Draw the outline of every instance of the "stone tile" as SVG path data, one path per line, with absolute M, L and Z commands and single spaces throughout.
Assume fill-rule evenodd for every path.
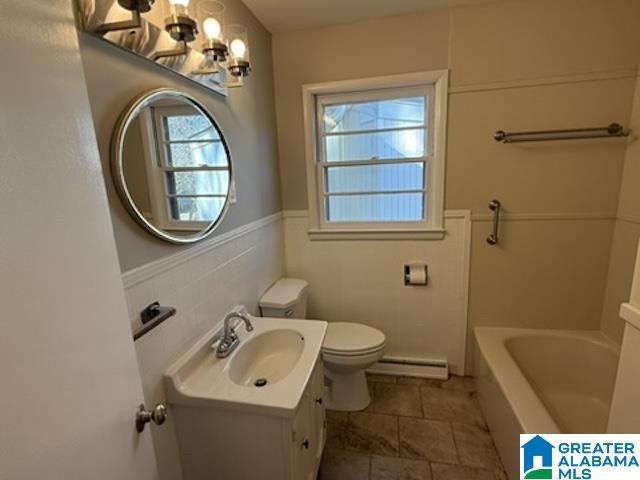
M 403 417 L 399 417 L 399 423 L 400 445 L 400 456 L 404 457 L 424 459 L 437 462 L 450 463 L 458 463 L 458 458 L 450 424 L 438 421 Z
M 368 480 L 369 476 L 370 460 L 369 455 L 350 451 L 325 449 L 319 471 L 318 480 Z
M 397 456 L 399 450 L 397 417 L 387 415 L 383 415 L 364 413 L 351 413 L 349 416 L 349 422 L 346 440 L 347 448 L 358 451 L 393 456 Z
M 374 392 L 374 399 L 372 403 L 372 411 L 378 413 L 405 416 L 422 417 L 423 413 L 420 392 L 418 387 L 410 385 L 402 385 L 382 383 L 376 383 L 373 388 Z
M 452 428 L 461 464 L 469 466 L 494 470 L 503 468 L 496 450 L 494 444 L 493 440 L 488 430 L 481 427 L 465 424 L 453 423 Z
M 401 376 L 396 379 L 398 384 L 410 385 L 431 387 L 436 388 L 440 388 L 443 381 L 438 379 L 415 377 Z
M 368 388 L 371 400 L 370 401 L 369 405 L 364 409 L 359 411 L 360 412 L 370 413 L 374 413 L 373 407 L 375 400 L 375 388 L 377 384 L 378 386 L 378 382 L 369 382 L 368 384 Z
M 496 480 L 492 471 L 457 465 L 452 465 L 433 463 L 431 464 L 433 480 Z
M 453 390 L 438 388 L 423 387 L 420 389 L 423 405 L 425 418 L 450 422 L 466 423 L 483 426 L 485 425 L 484 419 L 474 393 L 469 393 L 465 391 Z
M 474 405 L 475 412 L 478 414 L 477 424 L 486 428 L 487 426 L 486 420 L 484 416 L 484 414 L 482 410 L 477 392 L 473 392 L 472 394 L 471 392 L 471 399 Z
M 431 480 L 431 471 L 428 463 L 424 461 L 380 456 L 373 455 L 371 459 L 371 467 L 370 480 Z
M 494 471 L 495 479 L 498 480 L 509 480 L 507 475 L 505 471 L 502 469 L 498 469 Z
M 339 412 L 327 410 L 326 412 L 327 428 L 326 448 L 344 449 L 346 446 L 346 440 L 348 432 L 348 413 L 344 412 Z
M 366 376 L 369 383 L 396 383 L 396 381 L 397 377 L 393 375 L 375 374 L 371 374 L 367 373 Z
M 469 376 L 459 376 L 451 375 L 447 381 L 442 382 L 441 388 L 461 391 L 472 392 L 476 392 L 476 387 L 474 378 Z

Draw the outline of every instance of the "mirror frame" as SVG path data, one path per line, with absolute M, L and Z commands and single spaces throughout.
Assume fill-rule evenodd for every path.
M 235 178 L 231 153 L 223 131 L 213 117 L 202 104 L 193 97 L 178 90 L 167 88 L 159 88 L 142 93 L 129 104 L 118 118 L 112 138 L 111 147 L 111 170 L 114 183 L 121 201 L 132 218 L 149 233 L 161 239 L 171 243 L 180 245 L 191 244 L 201 241 L 210 236 L 226 216 L 231 200 L 232 192 L 235 188 Z M 218 132 L 227 156 L 229 167 L 229 187 L 223 208 L 217 219 L 209 224 L 206 228 L 195 234 L 187 236 L 173 235 L 155 226 L 145 218 L 135 204 L 131 195 L 128 190 L 124 174 L 124 160 L 123 156 L 125 135 L 130 125 L 143 109 L 148 107 L 151 101 L 175 98 L 188 101 L 191 105 L 209 120 Z

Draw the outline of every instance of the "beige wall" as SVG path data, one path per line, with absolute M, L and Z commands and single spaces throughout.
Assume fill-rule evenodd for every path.
M 240 0 L 226 1 L 227 21 L 245 24 L 250 31 L 251 57 L 254 69 L 243 88 L 232 90 L 226 99 L 145 61 L 135 58 L 84 34 L 80 34 L 80 44 L 87 84 L 105 175 L 121 268 L 123 272 L 176 252 L 182 248 L 158 240 L 143 231 L 128 215 L 117 196 L 108 168 L 111 134 L 119 114 L 134 97 L 147 90 L 160 87 L 177 88 L 196 97 L 211 111 L 228 139 L 235 171 L 238 202 L 232 206 L 216 233 L 222 233 L 281 210 L 278 173 L 276 131 L 271 50 L 271 36 Z
M 636 256 L 640 237 L 640 145 L 638 141 L 638 137 L 640 130 L 640 77 L 637 78 L 631 125 L 634 132 L 627 148 L 624 166 L 618 209 L 618 218 L 616 222 L 609 264 L 607 286 L 602 314 L 602 329 L 611 338 L 620 344 L 625 324 L 618 316 L 619 307 L 621 303 L 629 300 L 634 268 L 634 260 Z
M 446 209 L 472 209 L 473 223 L 469 317 L 470 325 L 515 325 L 531 327 L 590 328 L 599 327 L 625 151 L 625 141 L 609 140 L 502 146 L 491 139 L 495 130 L 571 128 L 629 122 L 640 44 L 640 3 L 632 0 L 545 0 L 534 2 L 505 2 L 445 10 L 337 27 L 274 34 L 274 60 L 283 204 L 285 209 L 305 209 L 307 205 L 300 88 L 307 83 L 445 68 L 451 69 L 446 192 Z M 489 247 L 484 240 L 490 229 L 487 204 L 493 197 L 502 200 L 506 213 L 501 246 Z
M 449 16 L 447 11 L 441 10 L 412 15 L 365 22 L 350 25 L 277 34 L 273 35 L 273 51 L 280 165 L 283 204 L 285 209 L 307 209 L 306 175 L 304 153 L 304 136 L 302 110 L 302 84 L 376 76 L 446 68 L 448 63 Z

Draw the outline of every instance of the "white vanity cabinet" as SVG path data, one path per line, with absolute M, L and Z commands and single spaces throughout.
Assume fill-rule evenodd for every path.
M 322 362 L 319 357 L 297 407 L 290 415 L 279 412 L 262 411 L 258 406 L 251 411 L 234 409 L 232 404 L 225 408 L 173 405 L 172 410 L 178 435 L 179 447 L 184 480 L 312 480 L 316 478 L 326 436 L 326 423 L 323 397 L 324 387 L 324 375 Z
M 292 470 L 295 474 L 290 478 L 302 480 L 315 480 L 320 462 L 326 437 L 326 420 L 323 396 L 324 386 L 323 362 L 319 361 L 316 365 L 308 386 L 304 393 L 292 425 Z

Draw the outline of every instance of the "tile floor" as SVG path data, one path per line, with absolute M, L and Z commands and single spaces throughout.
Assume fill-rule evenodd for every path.
M 318 480 L 506 480 L 506 476 L 479 407 L 472 378 L 466 377 L 453 377 L 447 381 L 390 376 L 368 375 L 372 401 L 366 411 L 350 413 L 327 411 L 328 431 L 327 442 Z

